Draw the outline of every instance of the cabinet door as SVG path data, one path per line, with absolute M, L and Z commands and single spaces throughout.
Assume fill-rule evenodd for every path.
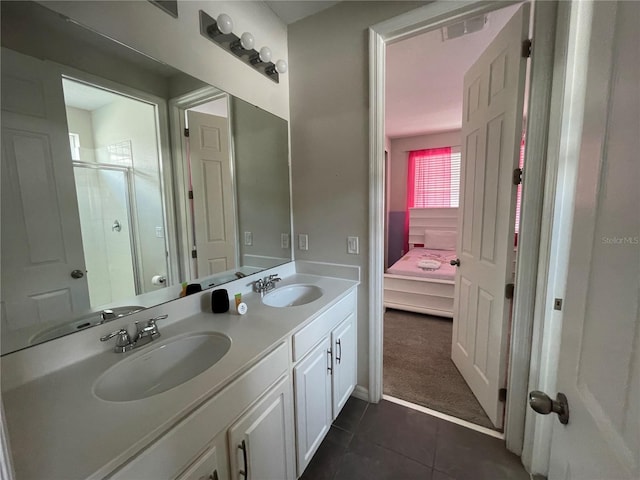
M 236 421 L 228 430 L 229 446 L 231 465 L 231 480 L 295 480 L 293 413 L 291 402 L 291 392 L 290 377 L 287 376 L 274 387 L 253 407 Z
M 216 438 L 204 451 L 182 474 L 177 477 L 177 480 L 229 480 L 226 440 L 226 435 L 223 433 Z
M 357 346 L 356 341 L 356 333 L 355 314 L 352 313 L 338 326 L 331 333 L 334 363 L 333 380 L 333 418 L 336 418 L 347 401 L 355 387 L 356 383 Z
M 328 431 L 332 423 L 331 383 L 332 355 L 330 338 L 326 337 L 322 342 L 297 364 L 294 370 L 294 375 L 296 402 L 296 422 L 298 475 L 301 475 Z

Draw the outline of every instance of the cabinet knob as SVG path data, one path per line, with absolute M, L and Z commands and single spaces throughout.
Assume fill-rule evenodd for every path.
M 218 469 L 214 470 L 212 474 L 206 479 L 208 480 L 219 480 L 219 476 L 218 475 L 217 470 Z

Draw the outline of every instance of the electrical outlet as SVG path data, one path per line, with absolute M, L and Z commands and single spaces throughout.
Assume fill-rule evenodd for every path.
M 286 249 L 290 248 L 289 235 L 288 233 L 282 233 L 281 236 L 281 248 Z
M 298 248 L 305 251 L 308 250 L 308 234 L 299 234 L 298 237 Z
M 350 254 L 359 254 L 359 237 L 355 236 L 348 236 L 347 239 L 347 253 Z
M 159 226 L 155 227 L 155 236 L 158 238 L 164 238 L 164 231 L 163 227 Z
M 252 232 L 247 231 L 245 232 L 244 233 L 244 245 L 247 246 L 251 246 L 253 242 Z

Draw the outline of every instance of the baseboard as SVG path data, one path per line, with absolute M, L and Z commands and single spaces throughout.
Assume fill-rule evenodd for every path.
M 368 389 L 362 386 L 358 385 L 357 384 L 352 393 L 352 396 L 359 399 L 369 402 L 369 393 Z

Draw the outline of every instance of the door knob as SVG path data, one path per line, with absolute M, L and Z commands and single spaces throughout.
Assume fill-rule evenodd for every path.
M 556 400 L 552 400 L 548 395 L 540 391 L 533 391 L 529 393 L 529 403 L 532 409 L 538 413 L 545 415 L 552 413 L 552 412 L 558 414 L 559 420 L 562 424 L 567 424 L 569 420 L 569 407 L 567 398 L 564 394 L 559 392 L 557 395 Z
M 455 260 L 450 260 L 450 265 L 459 267 L 460 265 L 460 259 L 456 258 Z
M 84 274 L 83 270 L 75 269 L 70 274 L 73 279 L 78 279 L 83 278 Z

